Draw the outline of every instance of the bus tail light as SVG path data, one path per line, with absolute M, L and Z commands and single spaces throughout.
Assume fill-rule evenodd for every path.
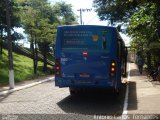
M 81 54 L 85 55 L 88 55 L 88 52 L 85 51 Z
M 61 77 L 61 74 L 60 69 L 61 71 L 60 63 L 60 59 L 56 59 L 55 64 L 55 76 L 57 77 Z
M 116 63 L 117 62 L 113 61 L 111 63 L 110 71 L 110 75 L 111 77 L 115 77 L 116 75 Z

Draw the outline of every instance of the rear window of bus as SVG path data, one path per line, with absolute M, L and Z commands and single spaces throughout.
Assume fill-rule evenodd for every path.
M 107 31 L 101 30 L 80 30 L 76 29 L 68 30 L 66 29 L 61 32 L 61 37 L 62 49 L 80 49 L 97 50 L 103 50 L 108 51 L 109 45 L 109 40 L 107 38 Z

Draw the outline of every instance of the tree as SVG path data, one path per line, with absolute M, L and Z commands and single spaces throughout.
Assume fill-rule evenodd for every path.
M 32 47 L 30 47 L 32 51 L 32 55 L 34 59 L 33 58 L 33 62 L 34 74 L 37 74 L 37 61 L 35 51 L 34 45 L 35 47 L 34 43 L 35 45 L 35 38 L 36 26 L 35 21 L 36 23 L 36 19 L 38 19 L 37 11 L 33 10 L 33 8 L 29 7 L 28 6 L 26 10 L 22 10 L 20 15 L 22 24 L 24 29 L 26 30 L 24 31 L 28 34 L 28 38 L 31 44 L 29 45 Z
M 122 0 L 124 1 L 120 0 L 94 0 L 93 2 L 95 9 L 96 7 L 96 12 L 98 12 L 98 15 L 101 20 L 109 20 L 112 22 L 110 23 L 117 22 L 127 22 L 128 20 L 137 9 L 139 8 L 138 3 L 136 0 Z
M 66 4 L 66 3 L 62 1 L 63 2 L 56 2 L 54 6 L 53 7 L 54 10 L 57 15 L 58 15 L 62 25 L 66 24 L 64 25 L 70 25 L 78 22 L 77 21 L 77 20 L 74 13 L 73 14 L 72 5 L 70 4 Z
M 101 20 L 109 20 L 113 23 L 114 22 L 118 22 L 129 23 L 127 30 L 132 38 L 133 39 L 131 45 L 133 47 L 138 51 L 141 50 L 145 53 L 146 53 L 147 65 L 150 66 L 152 61 L 151 55 L 152 56 L 158 60 L 155 61 L 160 61 L 160 57 L 158 57 L 159 50 L 160 46 L 159 47 L 160 38 L 159 40 L 160 34 L 160 1 L 158 0 L 113 0 L 94 0 L 94 6 L 96 9 Z
M 154 65 L 158 60 L 159 62 L 160 58 L 158 54 L 160 51 L 159 37 L 157 31 L 158 24 L 159 24 L 156 17 L 157 17 L 156 15 L 157 7 L 156 3 L 145 3 L 144 6 L 142 6 L 140 10 L 133 15 L 132 15 L 129 25 L 128 30 L 129 28 L 129 34 L 133 39 L 131 46 L 137 46 L 136 50 L 138 51 L 141 50 L 145 53 L 146 53 L 146 58 L 148 67 L 150 67 L 153 60 L 152 57 L 156 58 L 154 62 Z M 154 45 L 155 43 L 156 45 L 156 46 Z M 158 45 L 159 47 L 159 48 L 157 47 Z
M 141 6 L 143 6 L 147 3 L 153 3 L 157 5 L 157 6 L 159 10 L 160 1 L 158 0 L 122 0 L 124 1 L 120 0 L 94 0 L 93 3 L 93 5 L 96 9 L 96 11 L 101 20 L 110 20 L 115 22 L 119 21 L 124 22 L 128 22 L 128 21 L 135 12 L 139 11 L 140 8 L 141 10 Z
M 51 23 L 50 25 L 47 19 L 44 19 L 39 21 L 39 25 L 40 33 L 38 33 L 38 38 L 37 36 L 38 42 L 39 50 L 42 52 L 44 60 L 44 64 L 43 71 L 46 72 L 47 68 L 47 53 L 49 53 L 49 45 L 54 42 L 55 38 L 56 29 L 57 25 L 55 24 L 51 25 Z
M 3 31 L 6 26 L 5 19 L 5 10 L 4 9 L 5 5 L 5 1 L 4 0 L 0 0 L 0 55 L 2 55 L 2 51 L 3 37 Z
M 31 47 L 34 58 L 33 62 L 34 64 L 34 72 L 36 75 L 37 62 L 36 58 L 38 53 L 37 54 L 38 49 L 40 50 L 43 55 L 44 60 L 44 64 L 43 71 L 46 71 L 47 69 L 47 55 L 49 48 L 49 46 L 52 42 L 53 46 L 55 43 L 56 27 L 59 25 L 68 24 L 72 24 L 76 19 L 73 12 L 71 8 L 71 5 L 67 4 L 64 2 L 57 3 L 54 5 L 53 6 L 46 1 L 48 0 L 16 0 L 20 3 L 19 4 L 23 5 L 23 8 L 21 8 L 20 14 L 22 25 L 28 35 L 28 37 L 31 43 Z
M 0 0 L 0 55 L 2 55 L 2 49 L 3 43 L 5 39 L 4 40 L 5 36 L 4 38 L 5 35 L 4 34 L 7 30 L 6 14 L 6 8 L 7 10 L 5 3 L 6 0 Z M 12 10 L 8 12 L 10 12 L 11 22 L 12 20 L 11 25 L 11 30 L 14 31 L 13 27 L 14 28 L 15 27 L 19 27 L 21 26 L 20 19 L 18 15 L 19 11 L 18 13 L 19 9 L 18 6 L 16 4 L 16 0 L 12 0 L 12 1 L 13 2 L 9 1 L 9 7 L 10 5 L 12 9 L 10 9 Z
M 37 61 L 38 49 L 38 45 L 42 44 L 41 45 L 44 46 L 45 50 L 41 49 L 42 53 L 43 51 L 44 65 L 44 69 L 42 70 L 46 71 L 46 64 L 47 58 L 46 54 L 47 52 L 46 47 L 48 47 L 47 45 L 54 41 L 55 31 L 55 27 L 58 21 L 57 16 L 55 16 L 53 10 L 49 4 L 48 5 L 47 0 L 28 0 L 25 7 L 25 11 L 24 9 L 21 15 L 23 27 L 28 35 L 29 41 L 30 39 L 32 53 L 34 58 L 33 60 L 34 72 L 36 75 L 37 71 Z M 39 47 L 40 48 L 42 46 L 39 46 Z M 51 35 L 52 37 L 52 38 L 50 37 Z
M 38 46 L 37 45 L 39 46 L 39 50 L 41 51 L 43 55 L 44 61 L 43 71 L 46 72 L 47 70 L 47 55 L 49 47 L 48 45 L 51 43 L 53 43 L 55 36 L 55 31 L 57 24 L 56 22 L 58 22 L 57 16 L 54 16 L 54 11 L 53 10 L 46 1 L 42 0 L 43 1 L 38 1 L 35 3 L 34 4 L 35 0 L 32 5 L 33 9 L 37 11 L 37 14 L 40 19 L 39 19 L 35 21 L 36 27 L 36 29 L 34 33 L 35 37 L 35 44 L 38 44 L 34 46 Z M 37 53 L 37 47 L 36 49 L 36 55 Z M 38 10 L 37 8 L 38 6 Z M 51 13 L 52 11 L 53 13 Z

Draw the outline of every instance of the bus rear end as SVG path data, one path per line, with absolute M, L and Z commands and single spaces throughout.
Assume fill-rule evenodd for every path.
M 115 87 L 117 80 L 116 82 L 117 76 L 117 72 L 116 49 L 116 44 L 112 44 L 116 42 L 115 31 L 116 30 L 111 27 L 97 26 L 88 26 L 82 25 L 84 26 L 68 26 L 58 27 L 57 31 L 56 50 L 56 61 L 55 70 L 56 68 L 55 77 L 55 85 L 60 87 L 81 88 L 110 88 Z

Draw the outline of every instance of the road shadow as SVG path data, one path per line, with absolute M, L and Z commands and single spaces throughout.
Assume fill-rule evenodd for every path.
M 91 91 L 81 94 L 79 94 L 75 96 L 71 96 L 71 95 L 58 102 L 57 104 L 61 109 L 67 113 L 72 113 L 88 115 L 105 114 L 121 115 L 123 111 L 123 107 L 125 92 L 125 85 L 123 85 L 123 88 L 121 92 L 117 98 L 113 93 L 113 91 L 106 92 L 98 91 L 94 91 L 94 93 Z
M 128 102 L 128 110 L 137 110 L 137 101 L 138 103 L 137 98 L 137 93 L 136 82 L 130 81 L 129 84 L 129 89 Z
M 153 86 L 160 87 L 160 81 L 155 81 L 151 79 L 149 81 L 151 82 Z
M 9 97 L 7 96 L 9 96 L 13 93 L 6 93 L 8 94 L 0 95 L 0 103 L 4 101 L 2 100 L 6 100 L 5 99 Z

